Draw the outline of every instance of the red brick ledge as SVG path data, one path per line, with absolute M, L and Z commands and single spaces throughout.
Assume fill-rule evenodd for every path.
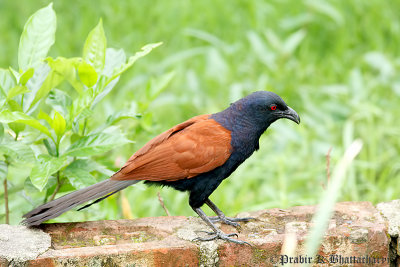
M 37 258 L 18 263 L 27 266 L 200 266 L 271 266 L 278 260 L 285 258 L 278 258 L 282 253 L 282 247 L 285 242 L 298 242 L 296 254 L 305 258 L 304 243 L 316 206 L 301 206 L 285 210 L 275 209 L 252 212 L 240 215 L 255 217 L 256 220 L 241 224 L 239 239 L 253 243 L 254 247 L 239 245 L 221 241 L 197 242 L 192 241 L 197 235 L 201 235 L 200 230 L 209 230 L 200 219 L 191 217 L 168 217 L 142 218 L 134 220 L 100 221 L 77 223 L 60 223 L 43 225 L 40 228 L 51 236 L 51 247 Z M 388 233 L 388 221 L 370 202 L 344 202 L 336 204 L 334 215 L 329 224 L 329 228 L 324 238 L 319 254 L 329 260 L 330 255 L 338 255 L 343 260 L 350 259 L 345 257 L 369 257 L 373 259 L 387 259 L 392 258 L 392 262 L 397 260 L 396 253 L 390 253 L 391 239 Z M 226 233 L 237 232 L 236 228 L 221 224 L 221 229 Z M 0 266 L 7 266 L 17 262 L 9 262 L 4 258 L 0 258 Z M 388 261 L 378 266 L 390 266 Z M 364 264 L 348 264 L 352 266 L 364 266 Z M 298 261 L 302 260 L 297 256 Z

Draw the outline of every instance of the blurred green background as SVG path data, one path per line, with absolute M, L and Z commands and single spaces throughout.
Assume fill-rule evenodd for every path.
M 331 168 L 353 139 L 361 138 L 365 145 L 347 176 L 340 201 L 370 201 L 374 203 L 398 198 L 400 194 L 400 165 L 398 153 L 400 149 L 400 75 L 400 22 L 398 14 L 400 1 L 361 0 L 343 1 L 248 1 L 205 0 L 201 1 L 88 1 L 55 1 L 54 6 L 57 16 L 56 42 L 49 55 L 70 57 L 81 55 L 83 42 L 91 29 L 102 19 L 109 47 L 123 48 L 130 56 L 144 44 L 162 41 L 163 45 L 141 60 L 129 71 L 123 75 L 114 91 L 104 99 L 96 109 L 97 121 L 90 121 L 93 125 L 104 120 L 107 116 L 124 108 L 134 109 L 142 103 L 147 103 L 142 119 L 121 121 L 120 125 L 134 144 L 118 148 L 103 156 L 103 163 L 116 170 L 139 148 L 157 134 L 182 121 L 199 114 L 216 112 L 225 108 L 231 102 L 256 90 L 267 90 L 276 92 L 299 113 L 302 123 L 298 126 L 286 120 L 278 121 L 262 136 L 259 150 L 213 193 L 211 198 L 226 214 L 233 215 L 239 212 L 276 207 L 283 208 L 295 205 L 316 205 L 327 183 L 326 155 L 331 147 Z M 18 39 L 29 16 L 51 1 L 22 1 L 0 0 L 0 67 L 17 66 Z M 122 192 L 130 205 L 125 204 L 133 217 L 166 215 L 156 198 L 159 191 L 172 215 L 195 216 L 187 202 L 187 195 L 168 189 L 137 185 Z M 71 211 L 56 220 L 58 221 L 94 219 L 117 219 L 131 216 L 121 211 L 121 195 L 117 195 L 83 212 Z M 24 178 L 10 177 L 10 196 L 11 222 L 18 223 L 21 215 L 33 207 L 20 190 L 11 190 Z M 174 79 L 155 100 L 146 99 L 145 89 L 149 81 L 169 72 L 174 72 Z

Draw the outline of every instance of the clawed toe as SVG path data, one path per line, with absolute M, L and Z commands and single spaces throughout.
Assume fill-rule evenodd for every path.
M 208 235 L 215 235 L 215 232 L 200 230 L 199 231 L 195 231 L 197 232 L 204 233 Z M 234 237 L 238 238 L 238 234 L 236 233 L 232 233 L 230 234 L 226 234 L 226 236 L 230 237 L 232 236 L 236 236 Z M 197 237 L 196 239 L 198 239 Z
M 194 241 L 210 241 L 218 239 L 220 239 L 238 244 L 246 244 L 252 246 L 251 244 L 245 241 L 243 241 L 231 238 L 231 237 L 235 236 L 237 239 L 238 235 L 236 233 L 226 234 L 220 231 L 216 232 L 198 231 L 200 232 L 204 232 L 211 236 L 209 237 L 198 237 L 193 240 Z
M 214 223 L 217 222 L 221 221 L 220 217 L 219 217 L 213 216 L 215 217 L 209 217 L 210 221 Z
M 217 217 L 212 221 L 215 222 L 221 222 L 225 224 L 233 226 L 237 228 L 241 226 L 237 223 L 227 218 L 221 218 Z
M 255 220 L 255 218 L 253 217 L 244 217 L 242 218 L 227 218 L 231 221 L 236 222 L 247 222 L 251 220 Z
M 209 219 L 213 222 L 222 222 L 222 223 L 236 227 L 240 227 L 240 225 L 236 222 L 247 222 L 251 220 L 256 219 L 251 217 L 239 218 L 221 217 L 209 217 Z
M 207 200 L 207 203 L 210 207 L 219 217 L 208 217 L 201 208 L 193 208 L 194 210 L 207 225 L 214 231 L 212 232 L 200 231 L 198 232 L 203 232 L 207 234 L 207 237 L 197 237 L 192 241 L 210 241 L 220 239 L 238 244 L 246 244 L 252 246 L 250 243 L 232 238 L 230 237 L 234 237 L 238 238 L 238 234 L 235 233 L 225 234 L 214 225 L 213 222 L 218 221 L 237 227 L 240 225 L 234 221 L 247 221 L 253 218 L 228 218 L 209 200 Z
M 230 233 L 232 234 L 227 234 L 228 237 L 235 236 L 237 238 L 238 238 L 238 234 L 234 233 Z
M 208 235 L 213 235 L 216 233 L 211 231 L 197 230 L 199 231 L 194 231 L 200 233 L 204 233 Z

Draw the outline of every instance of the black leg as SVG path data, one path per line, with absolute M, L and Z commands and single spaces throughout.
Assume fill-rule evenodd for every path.
M 237 238 L 237 233 L 227 234 L 224 233 L 216 227 L 209 218 L 204 212 L 201 208 L 194 208 L 193 210 L 199 215 L 202 220 L 206 222 L 206 224 L 214 231 L 212 232 L 206 232 L 206 233 L 211 236 L 209 237 L 204 238 L 198 237 L 192 241 L 210 241 L 218 239 L 220 239 L 231 242 L 239 244 L 246 244 L 251 246 L 252 245 L 247 242 L 231 238 L 231 236 L 236 236 Z
M 205 202 L 217 215 L 217 217 L 209 217 L 210 221 L 213 222 L 217 222 L 219 221 L 228 225 L 231 225 L 235 227 L 240 227 L 240 225 L 236 222 L 246 222 L 255 218 L 250 217 L 240 218 L 232 218 L 226 217 L 224 213 L 209 199 L 208 198 Z

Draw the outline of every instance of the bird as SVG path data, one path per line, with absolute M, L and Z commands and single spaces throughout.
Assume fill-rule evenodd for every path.
M 56 217 L 77 206 L 93 201 L 77 210 L 86 208 L 106 198 L 131 185 L 142 182 L 148 185 L 158 185 L 171 187 L 177 190 L 189 192 L 189 205 L 194 211 L 212 230 L 206 237 L 197 237 L 195 241 L 209 241 L 219 239 L 240 244 L 250 244 L 237 239 L 237 234 L 227 234 L 221 231 L 214 223 L 219 222 L 237 227 L 241 227 L 237 222 L 246 222 L 254 218 L 228 218 L 209 198 L 223 180 L 230 176 L 237 168 L 259 148 L 259 139 L 269 126 L 278 119 L 285 118 L 300 124 L 300 118 L 296 111 L 287 105 L 281 97 L 274 92 L 264 91 L 256 91 L 232 103 L 225 109 L 216 113 L 196 116 L 179 124 L 160 134 L 152 139 L 132 155 L 122 167 L 108 179 L 65 195 L 42 205 L 23 215 L 22 224 L 30 227 L 39 225 L 43 222 Z M 205 204 L 215 212 L 216 217 L 208 217 L 201 208 Z

